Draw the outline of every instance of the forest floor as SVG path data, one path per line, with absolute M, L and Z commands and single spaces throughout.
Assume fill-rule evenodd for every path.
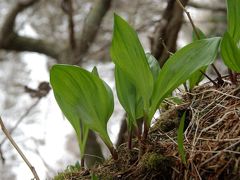
M 147 140 L 143 144 L 146 153 L 139 157 L 139 145 L 137 139 L 133 139 L 133 146 L 131 150 L 127 149 L 127 144 L 123 144 L 118 147 L 119 159 L 116 161 L 110 159 L 99 165 L 87 170 L 69 171 L 67 170 L 55 177 L 55 180 L 106 179 L 164 179 L 172 179 L 176 180 L 189 179 L 223 179 L 240 180 L 240 87 L 226 83 L 222 86 L 217 88 L 207 83 L 193 89 L 191 93 L 186 93 L 181 96 L 181 103 L 177 105 L 168 101 L 168 107 L 161 111 L 161 115 L 151 128 Z M 186 164 L 184 164 L 178 151 L 177 136 L 177 132 L 180 122 L 181 117 L 184 111 L 187 111 L 184 128 L 184 147 L 186 158 Z

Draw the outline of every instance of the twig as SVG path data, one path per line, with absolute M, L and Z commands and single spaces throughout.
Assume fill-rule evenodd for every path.
M 9 130 L 9 134 L 11 135 L 23 120 L 31 111 L 32 109 L 38 105 L 41 99 L 40 97 L 38 100 L 37 98 L 37 101 L 32 104 L 26 111 L 19 119 L 13 127 Z M 0 146 L 2 146 L 7 139 L 7 137 L 6 137 L 1 141 Z
M 213 83 L 215 87 L 218 87 L 218 84 L 213 80 L 205 73 L 201 70 L 199 70 L 207 79 Z
M 36 180 L 40 180 L 40 179 L 36 171 L 35 170 L 35 169 L 28 160 L 21 150 L 11 136 L 7 129 L 6 129 L 4 124 L 0 116 L 0 125 L 3 132 L 7 138 L 11 143 L 15 149 L 16 149 L 18 153 L 22 158 L 29 168 L 34 176 Z
M 170 52 L 167 47 L 163 39 L 160 41 L 162 42 L 162 46 L 163 46 L 165 50 L 170 56 L 174 54 L 175 53 Z
M 2 146 L 0 144 L 0 158 L 2 162 L 3 165 L 5 163 L 5 159 L 2 152 Z
M 73 51 L 76 47 L 76 43 L 75 34 L 74 28 L 75 24 L 74 26 L 73 13 L 74 13 L 73 10 L 72 0 L 62 0 L 61 5 L 62 8 L 65 13 L 66 13 L 68 17 L 68 21 L 69 37 L 69 42 L 70 46 L 72 49 Z
M 190 22 L 194 32 L 196 35 L 197 39 L 200 39 L 200 36 L 196 28 L 196 26 L 195 26 L 191 17 L 190 14 L 182 4 L 180 1 L 181 0 L 176 0 L 179 5 L 183 10 L 186 14 Z
M 201 4 L 193 2 L 189 2 L 188 5 L 188 6 L 198 9 L 206 10 L 215 11 L 222 12 L 226 12 L 226 8 L 224 7 L 222 7 L 218 6 L 220 7 L 216 6 L 210 6 L 207 4 L 202 4 L 201 2 Z

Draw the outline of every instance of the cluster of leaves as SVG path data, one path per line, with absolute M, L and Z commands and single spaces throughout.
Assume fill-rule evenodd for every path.
M 161 102 L 183 83 L 189 82 L 190 90 L 202 80 L 203 73 L 209 65 L 213 63 L 217 55 L 221 39 L 220 37 L 206 38 L 199 29 L 198 32 L 200 39 L 193 38 L 193 42 L 185 46 L 170 57 L 161 69 L 156 59 L 149 53 L 145 53 L 143 48 L 135 31 L 128 23 L 115 13 L 114 18 L 114 28 L 111 49 L 111 56 L 112 60 L 115 65 L 115 79 L 118 98 L 120 102 L 127 114 L 127 119 L 129 134 L 135 128 L 138 132 L 140 138 L 145 139 L 153 117 Z M 111 88 L 99 77 L 96 67 L 91 73 L 80 67 L 68 65 L 54 65 L 51 70 L 50 79 L 56 100 L 64 114 L 72 125 L 76 132 L 78 139 L 81 152 L 81 158 L 84 158 L 84 152 L 89 129 L 98 133 L 109 149 L 112 154 L 114 159 L 117 159 L 117 153 L 107 133 L 107 123 L 113 111 L 113 94 Z M 228 0 L 228 30 L 224 35 L 221 45 L 221 53 L 225 63 L 230 69 L 240 72 L 240 62 L 237 61 L 240 56 L 240 24 L 236 21 L 240 19 L 240 14 L 239 10 L 240 4 L 240 0 Z M 139 119 L 143 119 L 144 123 L 144 132 L 142 133 L 137 124 Z M 180 136 L 184 131 L 180 129 L 178 137 L 179 144 L 183 145 L 183 137 Z M 179 147 L 179 151 L 184 156 L 183 147 Z M 183 128 L 184 116 L 181 121 L 181 126 Z

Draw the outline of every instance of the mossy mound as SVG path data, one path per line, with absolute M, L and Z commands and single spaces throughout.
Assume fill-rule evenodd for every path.
M 145 153 L 139 158 L 139 148 L 137 140 L 133 140 L 133 146 L 132 150 L 128 150 L 127 145 L 123 144 L 118 148 L 119 158 L 117 161 L 111 159 L 88 170 L 80 170 L 77 172 L 72 172 L 62 179 L 66 180 L 91 179 L 168 179 L 239 179 L 240 177 L 240 87 L 225 83 L 221 88 L 216 88 L 208 84 L 197 87 L 190 93 L 186 93 L 181 95 L 183 102 L 178 105 L 169 105 L 168 109 L 161 113 L 161 115 L 150 130 L 148 138 L 144 143 Z M 184 111 L 187 111 L 187 117 L 185 121 L 184 142 L 184 147 L 186 154 L 186 166 L 182 163 L 181 158 L 178 152 L 177 139 L 177 131 L 181 116 Z

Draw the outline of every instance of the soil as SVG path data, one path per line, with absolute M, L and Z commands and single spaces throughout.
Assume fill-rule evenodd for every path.
M 149 132 L 147 140 L 140 143 L 145 152 L 139 157 L 139 143 L 137 139 L 133 139 L 133 146 L 131 150 L 127 149 L 127 144 L 122 144 L 118 149 L 119 159 L 116 161 L 109 159 L 102 164 L 98 165 L 91 169 L 65 173 L 62 179 L 66 180 L 95 179 L 141 179 L 164 180 L 172 179 L 176 180 L 189 179 L 206 179 L 208 180 L 219 179 L 240 180 L 240 87 L 230 84 L 226 81 L 224 85 L 217 88 L 208 83 L 193 89 L 191 93 L 184 93 L 180 95 L 181 103 L 177 105 L 171 101 L 165 100 L 166 107 L 161 109 L 161 115 L 152 126 Z M 177 136 L 177 132 L 183 112 L 187 112 L 186 115 L 184 129 L 184 146 L 186 163 L 183 162 L 178 150 Z

